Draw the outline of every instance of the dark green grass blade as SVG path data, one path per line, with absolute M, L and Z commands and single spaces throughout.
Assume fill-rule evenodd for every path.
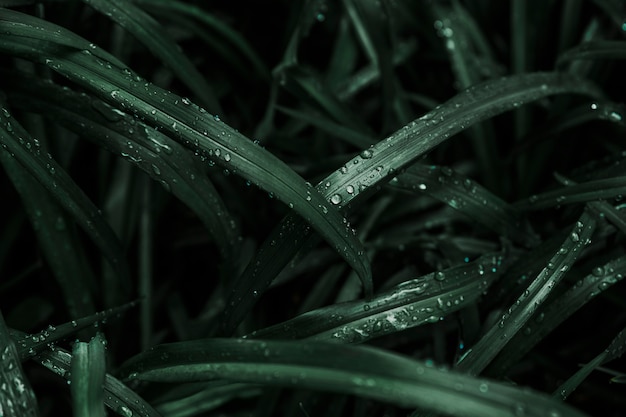
M 118 318 L 127 310 L 137 305 L 137 302 L 132 302 L 122 306 L 98 312 L 89 316 L 78 318 L 70 322 L 55 326 L 50 325 L 43 331 L 30 335 L 25 334 L 17 331 L 11 330 L 11 335 L 17 342 L 19 357 L 23 361 L 36 355 L 44 351 L 61 340 L 68 339 L 76 334 L 81 330 L 91 327 L 98 326 L 106 321 Z
M 447 167 L 431 166 L 420 164 L 414 164 L 404 174 L 397 176 L 392 186 L 426 194 L 443 202 L 466 215 L 483 226 L 509 238 L 513 241 L 526 246 L 533 246 L 537 244 L 538 237 L 531 233 L 528 224 L 524 220 L 520 212 L 486 189 L 479 184 Z
M 222 379 L 238 382 L 246 382 L 353 394 L 406 407 L 413 406 L 457 416 L 513 416 L 516 406 L 522 404 L 528 416 L 544 416 L 554 413 L 571 416 L 584 415 L 566 405 L 540 394 L 485 380 L 434 368 L 403 356 L 364 346 L 349 346 L 312 342 L 305 344 L 296 342 L 231 339 L 206 339 L 158 346 L 147 352 L 133 358 L 124 366 L 122 372 L 132 379 L 155 381 L 180 382 Z
M 0 162 L 11 182 L 20 195 L 25 211 L 27 212 L 43 254 L 54 275 L 56 280 L 64 295 L 64 300 L 71 317 L 78 317 L 92 313 L 95 309 L 90 288 L 94 288 L 93 274 L 82 254 L 82 247 L 72 226 L 71 220 L 40 183 L 34 178 L 13 158 L 7 152 L 0 152 Z
M 359 273 L 367 295 L 372 292 L 371 273 L 368 260 L 363 257 L 362 243 L 344 226 L 342 216 L 329 204 L 327 200 L 283 162 L 235 130 L 184 99 L 143 81 L 122 65 L 117 65 L 114 59 L 103 51 L 91 48 L 88 42 L 52 24 L 17 12 L 2 10 L 0 14 L 0 27 L 8 33 L 0 44 L 0 49 L 6 53 L 34 60 L 46 64 L 56 71 L 88 89 L 101 98 L 142 118 L 148 123 L 156 125 L 180 143 L 200 153 L 221 166 L 234 172 L 269 192 L 291 207 L 331 244 L 334 248 Z M 102 63 L 104 59 L 117 66 L 117 70 L 108 69 Z M 47 32 L 55 32 L 55 37 L 50 39 Z M 42 34 L 39 28 L 48 29 Z M 10 23 L 16 20 L 21 23 Z
M 24 374 L 18 354 L 15 345 L 3 318 L 0 312 L 0 411 L 3 417 L 35 417 L 39 415 L 39 411 L 36 398 L 29 381 Z
M 545 301 L 552 290 L 561 280 L 588 243 L 596 225 L 595 218 L 585 211 L 582 215 L 561 247 L 535 279 L 529 285 L 526 290 L 502 316 L 501 320 L 488 331 L 467 353 L 457 364 L 457 369 L 473 374 L 479 374 L 510 341 L 513 336 L 518 333 L 529 320 L 537 309 Z
M 565 400 L 586 378 L 594 369 L 612 360 L 622 356 L 626 347 L 626 329 L 622 329 L 613 340 L 609 346 L 592 360 L 581 368 L 581 369 L 565 381 L 555 392 L 553 396 Z
M 89 342 L 77 342 L 74 344 L 71 362 L 71 387 L 73 415 L 77 417 L 104 417 L 105 415 L 103 386 L 106 372 L 105 349 L 105 340 L 99 333 Z
M 616 198 L 626 193 L 626 177 L 615 177 L 603 179 L 594 180 L 561 188 L 538 195 L 534 195 L 513 205 L 520 210 L 539 210 L 560 205 L 577 203 Z
M 224 258 L 233 263 L 238 234 L 234 222 L 220 197 L 198 162 L 187 149 L 163 134 L 128 115 L 113 108 L 98 99 L 89 97 L 51 83 L 44 83 L 31 78 L 4 74 L 4 78 L 9 84 L 17 86 L 17 94 L 10 96 L 11 102 L 21 107 L 44 114 L 83 137 L 98 144 L 108 151 L 121 156 L 130 163 L 139 168 L 177 197 L 196 213 L 215 240 Z
M 317 187 L 321 193 L 338 207 L 358 206 L 359 202 L 376 190 L 424 154 L 450 137 L 472 125 L 532 101 L 552 94 L 575 93 L 597 96 L 601 95 L 593 86 L 577 78 L 557 73 L 534 73 L 493 80 L 471 88 L 459 94 L 447 102 L 404 127 L 372 147 L 365 150 L 320 182 Z M 237 290 L 231 294 L 222 320 L 227 332 L 231 332 L 250 310 L 256 301 L 256 294 L 261 294 L 284 267 L 309 240 L 308 226 L 293 216 L 289 216 L 273 231 L 236 285 Z
M 256 331 L 245 337 L 263 339 L 298 339 L 305 338 L 322 341 L 344 343 L 361 343 L 373 338 L 379 337 L 428 323 L 433 323 L 475 302 L 494 280 L 498 278 L 505 267 L 506 257 L 494 253 L 482 257 L 472 262 L 404 282 L 386 291 L 379 293 L 370 301 L 351 301 L 320 308 L 303 314 L 285 322 Z
M 211 87 L 203 76 L 166 33 L 163 27 L 155 20 L 139 8 L 127 1 L 113 0 L 84 0 L 84 2 L 110 18 L 134 36 L 142 43 L 169 68 L 173 71 L 180 80 L 196 95 L 207 110 L 215 114 L 220 114 L 220 106 Z
M 527 321 L 522 332 L 518 333 L 512 337 L 511 341 L 493 361 L 488 368 L 488 375 L 501 375 L 542 340 L 554 329 L 589 302 L 621 280 L 626 276 L 626 256 L 620 256 L 603 265 L 595 267 L 591 272 L 560 296 L 549 304 L 539 307 L 533 315 L 533 319 Z
M 99 248 L 122 279 L 128 278 L 128 272 L 121 247 L 117 238 L 96 207 L 65 171 L 51 156 L 40 149 L 37 141 L 30 137 L 27 131 L 13 118 L 7 110 L 3 109 L 0 115 L 0 143 L 3 149 L 0 151 L 9 155 L 22 165 L 50 194 L 72 217 L 85 231 Z
M 242 400 L 263 395 L 263 391 L 260 387 L 250 384 L 243 384 L 231 383 L 229 384 L 220 384 L 181 398 L 157 404 L 155 408 L 164 415 L 168 417 L 186 417 L 194 415 L 201 415 L 215 409 L 228 402 L 234 400 Z
M 572 60 L 584 60 L 607 59 L 626 59 L 626 41 L 601 40 L 603 41 L 599 41 L 585 42 L 567 51 L 560 55 L 557 61 L 557 67 L 560 67 Z
M 251 64 L 255 72 L 265 79 L 269 80 L 270 73 L 263 61 L 244 37 L 219 18 L 196 6 L 179 1 L 167 0 L 133 0 L 133 2 L 139 4 L 148 12 L 152 12 L 165 14 L 178 13 L 196 19 L 205 26 L 219 34 L 222 38 L 228 42 L 229 50 L 233 47 Z
M 123 417 L 162 417 L 157 411 L 134 391 L 112 376 L 106 373 L 103 386 L 104 390 L 104 402 L 106 407 Z M 72 355 L 64 349 L 56 347 L 54 351 L 46 350 L 33 359 L 54 373 L 69 381 L 71 376 L 71 369 Z

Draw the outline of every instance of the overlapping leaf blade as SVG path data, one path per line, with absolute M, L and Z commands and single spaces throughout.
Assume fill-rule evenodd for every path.
M 2 10 L 0 14 L 0 27 L 7 33 L 0 45 L 3 52 L 44 63 L 57 72 L 69 78 L 111 104 L 143 118 L 149 123 L 160 127 L 179 143 L 201 153 L 227 169 L 232 170 L 288 204 L 324 237 L 358 272 L 367 293 L 371 293 L 371 274 L 368 261 L 364 257 L 361 243 L 343 224 L 342 217 L 322 196 L 284 163 L 230 127 L 187 100 L 144 81 L 105 52 L 93 47 L 85 40 L 55 25 L 14 11 Z M 55 32 L 51 40 L 47 32 Z M 112 64 L 117 67 L 117 72 L 111 69 Z
M 591 83 L 568 75 L 556 73 L 533 73 L 498 79 L 474 86 L 452 98 L 447 102 L 404 127 L 372 147 L 365 150 L 320 182 L 316 188 L 338 207 L 357 206 L 361 201 L 392 178 L 398 175 L 421 156 L 448 138 L 472 125 L 504 112 L 549 95 L 569 93 L 585 94 L 593 96 L 601 95 Z M 239 289 L 232 293 L 222 320 L 228 332 L 232 331 L 250 310 L 256 299 L 254 295 L 262 293 L 276 276 L 308 240 L 310 234 L 305 223 L 289 215 L 269 236 L 237 284 Z
M 493 382 L 434 368 L 406 357 L 365 346 L 349 346 L 315 342 L 303 344 L 298 342 L 231 339 L 207 339 L 160 345 L 129 360 L 121 371 L 130 379 L 170 382 L 186 382 L 218 379 L 337 392 L 362 396 L 406 407 L 415 406 L 456 416 L 513 416 L 516 409 L 523 408 L 526 416 L 544 416 L 550 413 L 572 416 L 584 415 L 566 405 L 536 393 Z
M 106 371 L 105 362 L 105 339 L 99 334 L 88 342 L 76 342 L 73 347 L 73 351 L 71 363 L 71 386 L 72 400 L 74 416 L 79 417 L 105 417 L 103 385 Z

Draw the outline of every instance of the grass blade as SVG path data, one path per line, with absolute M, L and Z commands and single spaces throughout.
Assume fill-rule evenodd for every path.
M 0 388 L 2 392 L 0 395 L 0 411 L 3 417 L 35 417 L 39 415 L 39 411 L 34 393 L 30 385 L 29 380 L 25 377 L 15 345 L 1 313 L 0 314 Z
M 328 342 L 349 343 L 361 343 L 371 339 L 429 323 L 434 323 L 474 302 L 501 273 L 505 266 L 505 257 L 500 254 L 489 254 L 469 263 L 445 270 L 436 272 L 405 282 L 378 294 L 370 301 L 353 301 L 336 304 L 310 311 L 285 322 L 253 332 L 245 337 L 259 339 L 299 339 L 303 338 Z
M 211 112 L 215 114 L 221 113 L 220 106 L 212 88 L 185 55 L 166 33 L 159 23 L 139 8 L 127 1 L 113 0 L 85 0 L 83 1 L 110 18 L 134 36 L 148 48 L 152 53 L 163 61 L 177 76 L 185 85 L 199 97 L 202 104 Z
M 516 407 L 523 407 L 527 416 L 544 416 L 552 413 L 578 417 L 584 414 L 543 395 L 501 384 L 435 368 L 403 356 L 364 346 L 349 346 L 312 342 L 305 344 L 295 342 L 230 339 L 208 339 L 161 345 L 128 361 L 121 371 L 130 379 L 170 382 L 187 382 L 217 379 L 338 392 L 357 395 L 406 407 L 413 406 L 457 416 L 481 416 L 512 415 Z
M 561 280 L 565 273 L 569 270 L 581 251 L 589 242 L 596 225 L 595 219 L 585 211 L 575 225 L 571 233 L 558 251 L 518 299 L 502 317 L 498 324 L 492 327 L 467 353 L 457 364 L 457 369 L 473 374 L 478 374 L 483 370 L 512 338 L 528 321 L 537 309 L 546 299 L 553 289 Z
M 141 79 L 122 65 L 118 66 L 119 72 L 106 69 L 101 64 L 103 59 L 116 66 L 114 58 L 108 60 L 108 54 L 98 50 L 94 54 L 93 49 L 87 41 L 51 23 L 9 10 L 1 10 L 0 15 L 0 27 L 8 33 L 0 44 L 0 49 L 6 53 L 32 59 L 45 64 L 112 104 L 125 109 L 159 127 L 180 143 L 198 152 L 223 167 L 232 170 L 289 205 L 332 245 L 337 252 L 358 272 L 367 295 L 372 293 L 371 273 L 368 260 L 363 257 L 362 243 L 344 225 L 342 216 L 330 205 L 327 200 L 283 162 L 251 141 L 240 133 L 186 100 L 148 83 L 140 83 Z M 52 39 L 41 33 L 41 27 L 57 34 Z M 59 48 L 70 47 L 70 53 L 60 53 Z
M 361 201 L 414 162 L 421 156 L 455 134 L 475 124 L 524 104 L 552 94 L 575 93 L 596 96 L 600 93 L 590 84 L 569 75 L 556 73 L 534 73 L 503 78 L 487 82 L 470 88 L 373 146 L 363 151 L 336 171 L 329 175 L 317 185 L 317 189 L 337 207 L 356 207 Z M 293 216 L 288 216 L 272 233 L 265 242 L 236 285 L 243 290 L 232 293 L 222 319 L 227 333 L 232 331 L 250 310 L 256 301 L 257 294 L 261 294 L 284 267 L 306 243 L 310 244 L 308 226 Z
M 68 211 L 76 222 L 81 226 L 103 253 L 120 277 L 128 277 L 128 272 L 121 247 L 117 238 L 96 207 L 59 164 L 49 155 L 42 152 L 37 141 L 30 137 L 27 131 L 12 118 L 9 112 L 4 108 L 0 115 L 0 143 L 4 152 L 17 160 L 50 194 L 64 209 Z
M 106 372 L 105 361 L 105 339 L 98 333 L 92 340 L 87 343 L 83 342 L 77 342 L 74 344 L 71 364 L 71 388 L 73 415 L 77 417 L 104 417 L 105 415 L 103 386 Z
M 583 43 L 567 51 L 560 55 L 557 61 L 557 67 L 561 67 L 570 61 L 575 60 L 617 59 L 626 59 L 626 41 L 620 41 L 603 40 L 599 41 L 592 41 Z

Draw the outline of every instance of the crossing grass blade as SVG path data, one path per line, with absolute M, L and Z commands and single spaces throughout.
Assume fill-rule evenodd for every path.
M 97 334 L 93 339 L 88 342 L 78 342 L 74 343 L 71 364 L 71 388 L 73 415 L 79 417 L 104 417 L 105 415 L 103 386 L 106 372 L 105 362 L 105 340 L 101 334 Z
M 34 417 L 39 416 L 39 410 L 36 398 L 29 381 L 24 374 L 16 347 L 4 320 L 1 312 L 0 314 L 0 387 L 2 391 L 0 398 L 0 410 L 3 416 L 10 417 Z
M 217 243 L 222 255 L 228 264 L 233 263 L 238 237 L 238 232 L 233 219 L 215 188 L 203 170 L 201 164 L 182 146 L 157 130 L 145 124 L 97 99 L 86 96 L 55 84 L 39 82 L 35 79 L 11 74 L 4 74 L 4 79 L 16 89 L 9 87 L 9 100 L 20 108 L 39 112 L 50 117 L 54 117 L 54 121 L 64 126 L 116 155 L 122 156 L 126 161 L 142 170 L 183 202 L 196 213 Z
M 472 374 L 479 374 L 525 325 L 536 311 L 545 301 L 553 289 L 570 269 L 582 250 L 589 244 L 591 236 L 596 226 L 596 221 L 594 217 L 585 211 L 576 223 L 568 237 L 561 247 L 535 279 L 530 283 L 526 290 L 502 316 L 498 323 L 491 328 L 461 359 L 457 364 L 457 369 Z
M 603 265 L 595 266 L 590 273 L 577 282 L 573 286 L 546 305 L 540 306 L 534 314 L 532 319 L 527 321 L 522 332 L 516 334 L 512 337 L 510 342 L 494 359 L 485 372 L 490 375 L 502 375 L 524 355 L 528 352 L 547 335 L 589 302 L 620 281 L 626 276 L 626 256 L 620 256 Z
M 530 231 L 529 226 L 524 220 L 520 212 L 479 184 L 469 178 L 459 174 L 450 168 L 416 163 L 395 179 L 390 185 L 398 188 L 426 194 L 445 203 L 476 221 L 484 227 L 491 229 L 515 242 L 519 243 L 525 246 L 535 246 L 539 238 Z
M 522 105 L 553 94 L 573 93 L 590 95 L 596 97 L 601 95 L 592 84 L 566 74 L 554 73 L 532 73 L 492 80 L 470 88 L 381 141 L 363 151 L 318 183 L 317 190 L 337 207 L 356 209 L 360 203 L 417 160 L 421 156 L 452 136 L 470 126 Z M 251 309 L 257 298 L 309 239 L 310 233 L 306 224 L 293 216 L 288 216 L 270 235 L 235 286 L 240 289 L 231 294 L 222 318 L 226 334 L 231 333 Z
M 102 387 L 104 391 L 104 402 L 105 406 L 123 417 L 131 417 L 135 416 L 144 417 L 161 417 L 161 414 L 135 392 L 110 374 L 106 374 L 104 380 Z M 71 372 L 72 354 L 64 349 L 58 347 L 53 350 L 47 350 L 42 352 L 33 359 L 42 365 L 46 368 L 68 381 L 71 379 Z
M 130 2 L 117 0 L 83 0 L 88 4 L 114 21 L 134 36 L 148 48 L 155 56 L 159 57 L 196 96 L 200 98 L 200 103 L 209 111 L 215 114 L 221 113 L 221 108 L 211 86 L 187 57 L 166 33 L 163 27 L 155 20 L 142 10 Z
M 3 149 L 1 151 L 21 164 L 50 194 L 72 217 L 86 232 L 103 253 L 119 276 L 123 279 L 128 277 L 128 272 L 121 247 L 117 238 L 96 207 L 60 165 L 48 154 L 41 150 L 36 140 L 30 137 L 29 133 L 14 119 L 3 104 L 3 110 L 0 115 L 0 143 Z
M 340 343 L 361 343 L 373 338 L 380 337 L 429 323 L 434 323 L 471 304 L 497 279 L 506 267 L 506 256 L 501 253 L 487 254 L 474 261 L 407 281 L 378 294 L 369 301 L 358 300 L 335 304 L 304 313 L 288 321 L 255 331 L 244 337 L 259 339 L 303 339 Z
M 585 415 L 564 404 L 537 393 L 490 381 L 439 369 L 400 355 L 365 346 L 349 346 L 315 342 L 304 344 L 298 342 L 231 339 L 207 339 L 160 345 L 128 361 L 120 371 L 130 380 L 173 382 L 188 382 L 221 379 L 237 382 L 249 382 L 270 386 L 279 386 L 336 392 L 361 396 L 406 407 L 419 407 L 456 416 L 481 416 L 513 415 L 515 410 L 521 409 L 529 416 L 546 416 L 551 412 L 559 415 L 580 416 Z
M 8 54 L 28 58 L 46 65 L 90 91 L 101 99 L 142 119 L 147 123 L 157 126 L 182 145 L 200 153 L 217 164 L 236 173 L 263 189 L 271 193 L 303 217 L 360 275 L 366 294 L 372 293 L 371 273 L 369 263 L 363 256 L 362 244 L 344 225 L 342 216 L 326 199 L 283 162 L 217 118 L 211 116 L 188 100 L 146 82 L 106 53 L 91 46 L 89 42 L 53 24 L 14 11 L 2 10 L 0 14 L 0 27 L 8 33 L 0 44 L 0 50 Z M 57 35 L 51 39 L 41 32 L 42 28 L 53 32 Z M 116 72 L 106 66 L 117 66 Z

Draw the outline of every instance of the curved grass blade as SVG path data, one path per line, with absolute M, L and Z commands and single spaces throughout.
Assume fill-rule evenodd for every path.
M 505 268 L 506 256 L 496 253 L 483 256 L 472 262 L 448 269 L 432 273 L 400 284 L 375 296 L 371 301 L 351 301 L 320 308 L 300 315 L 290 320 L 254 332 L 244 337 L 259 339 L 308 339 L 328 342 L 349 343 L 361 343 L 373 338 L 379 337 L 428 323 L 435 323 L 454 312 L 474 303 Z
M 3 417 L 35 417 L 39 415 L 39 411 L 36 398 L 28 380 L 23 371 L 16 347 L 11 336 L 1 313 L 0 314 L 0 410 Z
M 133 0 L 133 2 L 138 4 L 145 8 L 147 12 L 163 12 L 164 15 L 174 12 L 191 17 L 197 20 L 207 27 L 210 28 L 216 32 L 247 59 L 253 67 L 255 72 L 264 78 L 269 80 L 270 73 L 263 61 L 243 36 L 224 22 L 199 7 L 179 1 L 167 0 Z
M 595 228 L 596 224 L 595 218 L 585 211 L 576 223 L 571 233 L 561 247 L 544 268 L 517 300 L 502 317 L 498 324 L 492 327 L 460 360 L 457 364 L 457 369 L 472 374 L 479 374 L 493 359 L 511 339 L 514 335 L 518 333 L 529 320 L 537 309 L 543 304 L 554 287 L 558 284 L 577 258 L 584 247 L 590 242 L 590 238 Z
M 564 404 L 540 394 L 498 383 L 438 369 L 400 355 L 365 346 L 351 346 L 314 342 L 303 344 L 298 342 L 231 339 L 206 339 L 194 341 L 160 345 L 129 360 L 122 368 L 122 373 L 131 379 L 168 382 L 189 382 L 215 379 L 336 392 L 357 395 L 405 407 L 413 406 L 457 416 L 481 416 L 512 415 L 516 408 L 523 407 L 527 416 L 546 416 L 551 412 L 559 415 L 578 416 L 584 415 Z
M 440 167 L 432 165 L 414 164 L 390 184 L 395 187 L 424 193 L 445 203 L 476 221 L 483 226 L 509 238 L 513 241 L 526 246 L 535 246 L 538 242 L 538 237 L 530 232 L 530 227 L 518 211 L 485 188 L 466 177 L 457 173 L 448 167 Z
M 594 86 L 578 78 L 558 73 L 532 73 L 493 80 L 470 88 L 373 146 L 365 150 L 320 182 L 316 188 L 338 208 L 356 207 L 361 201 L 395 176 L 401 175 L 403 170 L 413 163 L 421 156 L 447 139 L 474 124 L 543 97 L 554 94 L 574 93 L 601 96 Z M 238 287 L 246 290 L 233 292 L 222 317 L 226 332 L 231 332 L 250 310 L 256 301 L 256 294 L 261 294 L 284 267 L 305 244 L 310 244 L 310 234 L 307 224 L 289 215 L 268 237 L 238 282 Z
M 263 394 L 262 389 L 255 385 L 249 384 L 229 383 L 231 384 L 219 384 L 205 389 L 196 393 L 174 400 L 170 400 L 156 405 L 155 408 L 165 416 L 170 417 L 186 417 L 208 412 L 234 399 L 244 399 L 259 396 Z
M 0 145 L 4 148 L 0 152 L 5 152 L 20 163 L 50 194 L 72 217 L 85 231 L 102 252 L 122 280 L 128 278 L 128 271 L 124 258 L 123 251 L 117 238 L 96 207 L 59 164 L 50 155 L 42 152 L 39 145 L 17 121 L 13 119 L 5 107 L 0 114 Z
M 144 81 L 123 66 L 118 66 L 118 72 L 100 64 L 109 55 L 96 48 L 97 56 L 88 42 L 51 23 L 9 10 L 0 10 L 0 26 L 5 32 L 0 48 L 3 52 L 44 63 L 54 70 L 93 92 L 102 99 L 122 108 L 160 127 L 181 144 L 200 153 L 226 169 L 232 170 L 289 205 L 332 245 L 337 252 L 357 271 L 362 281 L 366 294 L 372 293 L 371 272 L 368 260 L 363 257 L 362 245 L 349 229 L 344 226 L 342 216 L 312 187 L 283 162 L 251 141 L 240 133 L 190 102 Z M 46 35 L 48 31 L 55 34 L 52 40 Z
M 99 332 L 93 339 L 88 342 L 77 342 L 74 344 L 71 362 L 71 390 L 73 415 L 77 417 L 104 417 L 105 415 L 103 386 L 106 372 L 105 357 L 105 341 Z
M 161 417 L 161 414 L 154 409 L 151 405 L 120 381 L 107 373 L 104 379 L 104 405 L 122 417 Z M 42 352 L 33 359 L 54 373 L 69 381 L 71 376 L 71 369 L 72 355 L 64 349 L 56 347 L 53 351 L 49 350 Z
M 30 335 L 17 331 L 11 330 L 12 337 L 16 340 L 20 359 L 24 361 L 48 349 L 52 345 L 62 340 L 67 339 L 79 332 L 79 331 L 114 318 L 118 318 L 127 310 L 137 305 L 138 301 L 133 301 L 122 306 L 98 312 L 89 316 L 76 319 L 70 322 L 55 326 L 51 325 L 41 332 Z
M 560 205 L 578 203 L 604 199 L 609 199 L 624 195 L 626 192 L 626 177 L 615 177 L 589 181 L 565 187 L 538 195 L 534 195 L 513 205 L 520 210 L 539 210 Z
M 583 43 L 565 52 L 559 56 L 556 64 L 557 68 L 561 67 L 570 61 L 575 60 L 613 59 L 626 59 L 626 41 L 619 41 L 604 40 L 600 41 L 593 41 Z
M 121 156 L 130 163 L 143 171 L 182 201 L 194 212 L 207 228 L 228 264 L 234 261 L 234 254 L 238 241 L 238 231 L 233 227 L 235 223 L 213 185 L 196 160 L 189 151 L 165 135 L 124 113 L 99 100 L 50 83 L 43 83 L 35 79 L 4 73 L 4 78 L 9 84 L 15 86 L 15 90 L 9 89 L 11 102 L 21 107 L 54 117 L 54 121 L 111 152 Z
M 11 182 L 18 192 L 36 235 L 40 247 L 44 256 L 54 275 L 56 280 L 64 295 L 64 300 L 71 317 L 78 317 L 92 313 L 95 309 L 88 282 L 94 283 L 93 274 L 82 254 L 82 247 L 71 224 L 71 220 L 40 183 L 27 172 L 15 159 L 5 152 L 0 152 L 0 163 L 4 168 Z
M 626 256 L 621 256 L 595 268 L 591 272 L 560 296 L 549 304 L 539 307 L 533 315 L 533 319 L 527 321 L 522 332 L 515 334 L 508 345 L 494 359 L 488 369 L 488 375 L 501 375 L 544 338 L 548 334 L 590 301 L 622 279 L 626 274 Z
M 200 99 L 202 104 L 212 113 L 219 115 L 221 108 L 212 88 L 196 68 L 166 33 L 159 23 L 139 8 L 127 1 L 113 0 L 83 0 L 84 2 L 110 18 L 134 36 L 148 48 L 151 52 L 165 63 L 189 89 L 195 93 Z

